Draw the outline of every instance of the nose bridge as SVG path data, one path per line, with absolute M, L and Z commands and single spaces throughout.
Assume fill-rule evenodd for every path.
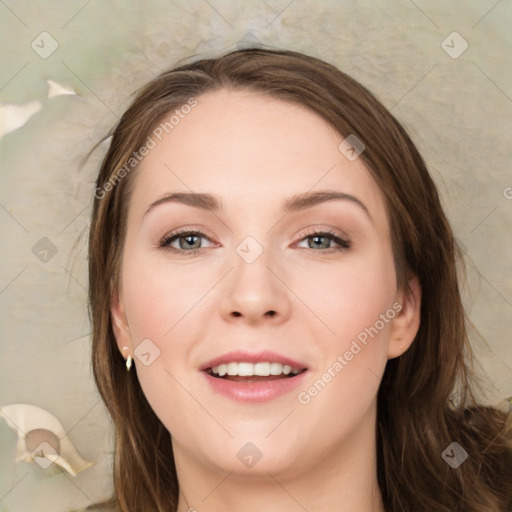
M 232 262 L 233 268 L 226 293 L 223 299 L 223 313 L 229 315 L 244 316 L 252 320 L 261 318 L 268 313 L 286 316 L 288 312 L 288 301 L 285 287 L 275 275 L 277 262 L 264 240 L 258 241 L 254 235 L 248 235 L 235 246 Z
M 272 259 L 268 243 L 260 238 L 261 242 L 252 235 L 247 235 L 235 248 L 235 254 L 233 259 L 234 269 L 233 274 L 234 286 L 243 288 L 247 287 L 255 291 L 258 289 L 260 294 L 266 287 L 272 286 L 272 274 L 269 269 Z

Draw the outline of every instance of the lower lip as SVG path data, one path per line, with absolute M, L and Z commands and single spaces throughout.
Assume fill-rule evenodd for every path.
M 291 392 L 302 382 L 307 370 L 293 377 L 259 382 L 237 382 L 213 377 L 203 370 L 202 372 L 211 388 L 217 392 L 231 399 L 239 402 L 254 403 L 270 401 Z

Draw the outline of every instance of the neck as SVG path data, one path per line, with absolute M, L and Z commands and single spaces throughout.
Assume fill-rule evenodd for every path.
M 239 475 L 233 472 L 214 469 L 196 463 L 177 447 L 175 451 L 176 464 L 180 486 L 179 502 L 177 512 L 191 512 L 205 510 L 209 512 L 228 512 L 240 510 L 247 512 L 307 511 L 366 512 L 384 512 L 381 496 L 377 480 L 375 420 L 375 411 L 372 410 L 362 423 L 354 430 L 352 434 L 322 458 L 320 463 L 294 475 L 284 472 L 261 471 L 251 476 Z

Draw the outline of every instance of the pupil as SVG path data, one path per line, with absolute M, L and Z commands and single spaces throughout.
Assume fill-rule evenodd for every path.
M 327 237 L 319 236 L 314 236 L 313 238 L 314 242 L 314 246 L 316 247 L 320 247 L 321 246 L 326 247 L 326 244 L 327 242 L 327 246 L 329 242 L 326 238 Z M 325 239 L 326 241 L 326 243 L 323 244 L 321 243 L 315 243 L 319 240 L 322 240 L 320 239 Z
M 194 244 L 193 238 L 198 238 L 198 236 L 196 235 L 190 235 L 185 237 L 184 237 L 186 241 L 187 247 L 189 248 L 193 246 Z

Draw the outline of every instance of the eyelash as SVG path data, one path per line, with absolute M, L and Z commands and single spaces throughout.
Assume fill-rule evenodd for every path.
M 196 256 L 202 248 L 189 250 L 178 249 L 170 246 L 172 242 L 187 235 L 199 236 L 213 242 L 204 232 L 184 229 L 167 235 L 159 242 L 159 249 L 167 250 L 174 253 L 186 254 L 188 256 Z M 327 249 L 319 251 L 312 248 L 306 248 L 306 250 L 316 252 L 322 252 L 325 254 L 330 254 L 341 251 L 347 250 L 351 248 L 351 242 L 338 236 L 336 233 L 328 230 L 315 230 L 300 238 L 301 242 L 309 238 L 318 237 L 326 238 L 337 243 L 340 247 L 331 247 Z

